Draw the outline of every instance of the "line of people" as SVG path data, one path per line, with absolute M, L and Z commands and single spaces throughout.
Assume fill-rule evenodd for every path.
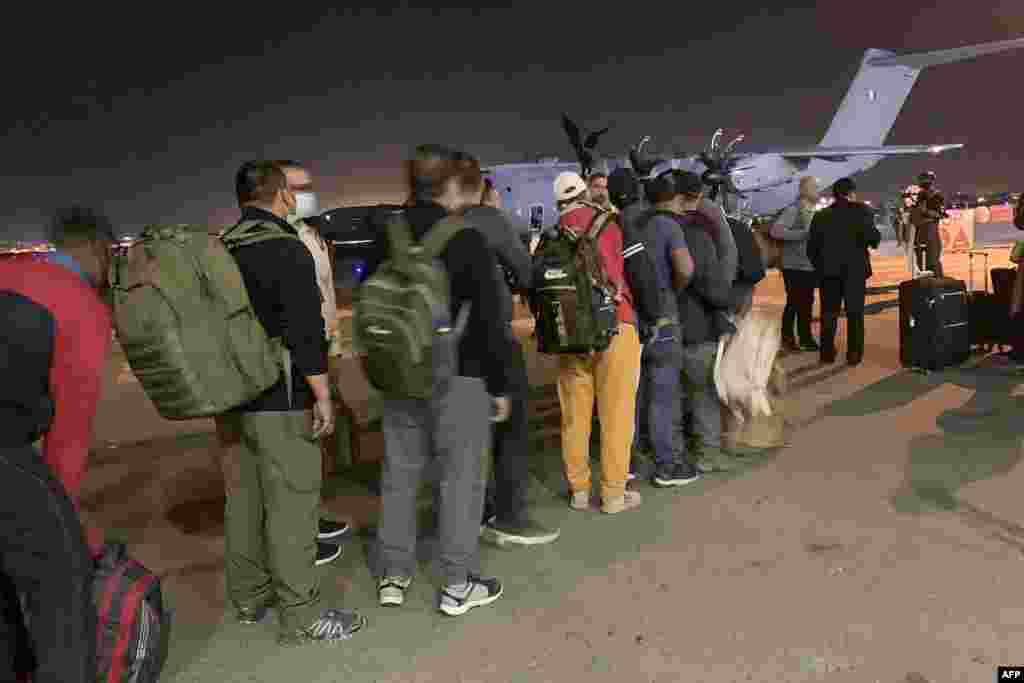
M 561 174 L 554 182 L 559 231 L 583 236 L 598 216 L 608 217 L 596 243 L 601 269 L 615 292 L 616 333 L 604 351 L 560 356 L 557 386 L 562 413 L 562 449 L 571 510 L 591 508 L 590 435 L 596 412 L 600 428 L 600 509 L 609 515 L 636 508 L 643 500 L 627 481 L 645 475 L 657 487 L 680 486 L 736 464 L 722 438 L 721 406 L 712 375 L 718 341 L 750 307 L 754 288 L 765 272 L 748 226 L 727 219 L 719 206 L 708 200 L 700 176 L 674 170 L 644 184 L 627 168 L 606 175 Z M 535 275 L 520 232 L 500 210 L 500 197 L 484 182 L 478 161 L 456 149 L 424 144 L 405 163 L 410 200 L 400 214 L 417 242 L 446 219 L 459 218 L 468 229 L 453 231 L 438 254 L 449 280 L 452 313 L 469 310 L 451 385 L 430 399 L 383 395 L 384 460 L 377 551 L 377 594 L 380 605 L 401 606 L 416 572 L 416 498 L 426 471 L 436 462 L 439 480 L 440 610 L 454 617 L 502 597 L 502 582 L 480 571 L 479 540 L 528 545 L 554 542 L 561 532 L 532 518 L 527 499 L 530 459 L 527 416 L 528 379 L 522 346 L 512 332 L 513 291 L 530 296 Z M 316 441 L 334 431 L 337 384 L 331 369 L 339 354 L 333 280 L 325 243 L 317 230 L 318 207 L 310 169 L 295 161 L 263 161 L 244 164 L 234 178 L 241 217 L 234 230 L 264 223 L 299 239 L 262 241 L 233 251 L 256 314 L 270 337 L 281 337 L 290 354 L 291 372 L 257 399 L 217 417 L 217 434 L 226 465 L 226 591 L 239 622 L 260 623 L 272 609 L 278 613 L 282 643 L 331 642 L 350 638 L 368 624 L 364 614 L 323 605 L 317 567 L 336 559 L 349 528 L 321 513 L 321 453 Z M 110 313 L 102 303 L 115 238 L 108 220 L 80 210 L 62 217 L 56 237 L 58 264 L 13 259 L 0 263 L 0 304 L 9 318 L 25 321 L 4 333 L 0 370 L 11 379 L 0 393 L 0 415 L 8 426 L 0 442 L 2 545 L 5 625 L 22 606 L 11 595 L 25 594 L 37 680 L 75 681 L 95 670 L 95 611 L 86 592 L 100 534 L 84 531 L 76 512 L 111 335 Z M 820 214 L 811 221 L 808 255 L 814 266 L 831 264 L 832 248 L 815 237 Z M 384 263 L 395 253 L 384 233 L 375 245 Z M 654 472 L 638 472 L 644 452 L 654 461 Z M 829 290 L 829 301 L 849 295 L 843 284 Z M 487 453 L 493 453 L 493 477 L 485 483 Z

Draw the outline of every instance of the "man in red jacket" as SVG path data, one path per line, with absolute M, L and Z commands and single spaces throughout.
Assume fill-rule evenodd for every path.
M 24 617 L 35 664 L 11 666 L 13 653 L 0 651 L 0 680 L 14 680 L 14 669 L 32 671 L 34 683 L 95 681 L 96 615 L 92 600 L 92 559 L 78 514 L 78 499 L 92 437 L 93 421 L 103 384 L 111 335 L 111 316 L 95 289 L 105 287 L 113 235 L 108 222 L 91 211 L 73 210 L 61 216 L 58 244 L 80 272 L 23 254 L 0 258 L 0 317 L 6 321 L 0 337 L 0 420 L 0 539 L 0 616 L 0 643 L 14 649 L 27 644 L 15 642 L 23 632 L 16 595 L 25 596 Z M 42 437 L 42 453 L 32 445 Z M 99 546 L 99 535 L 95 533 L 93 546 Z
M 562 413 L 563 458 L 571 491 L 571 508 L 584 511 L 590 507 L 591 479 L 589 446 L 595 399 L 601 427 L 602 512 L 613 514 L 637 507 L 641 502 L 640 493 L 626 490 L 635 424 L 636 394 L 640 375 L 641 351 L 632 289 L 626 276 L 626 258 L 643 249 L 642 244 L 624 248 L 623 232 L 617 222 L 611 220 L 599 236 L 597 245 L 605 273 L 617 292 L 619 329 L 607 350 L 589 354 L 560 356 L 558 392 Z M 565 172 L 555 178 L 554 191 L 560 214 L 560 224 L 579 234 L 588 230 L 599 208 L 589 201 L 585 182 L 577 173 Z

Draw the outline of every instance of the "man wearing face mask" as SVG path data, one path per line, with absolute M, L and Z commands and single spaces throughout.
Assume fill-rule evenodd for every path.
M 225 522 L 227 593 L 241 623 L 261 622 L 270 608 L 277 608 L 281 643 L 345 640 L 365 626 L 365 618 L 352 611 L 325 609 L 321 602 L 316 535 L 321 489 L 321 452 L 316 440 L 333 432 L 334 412 L 327 369 L 327 343 L 313 258 L 299 240 L 287 238 L 298 234 L 286 218 L 296 212 L 298 202 L 281 168 L 271 161 L 246 162 L 235 175 L 236 192 L 242 213 L 240 222 L 228 230 L 249 230 L 259 226 L 283 233 L 281 237 L 239 247 L 233 253 L 257 317 L 271 338 L 281 337 L 291 357 L 291 383 L 283 379 L 254 400 L 218 417 L 218 430 L 238 435 L 225 468 L 227 499 Z
M 312 174 L 302 163 L 292 160 L 282 160 L 274 162 L 284 171 L 290 189 L 296 197 L 295 211 L 289 214 L 286 220 L 296 229 L 299 237 L 313 256 L 317 282 L 322 300 L 321 307 L 328 344 L 328 364 L 341 355 L 340 341 L 338 334 L 338 314 L 333 273 L 328 246 L 314 222 L 320 211 L 319 201 L 314 189 Z M 318 523 L 318 542 L 336 541 L 349 532 L 349 525 L 321 517 Z M 340 549 L 329 544 L 323 544 L 318 547 L 317 561 L 322 564 L 340 557 Z M 332 392 L 337 390 L 336 382 L 332 382 Z

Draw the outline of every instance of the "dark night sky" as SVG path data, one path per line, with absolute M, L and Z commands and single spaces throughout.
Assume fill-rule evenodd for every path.
M 0 113 L 4 162 L 3 236 L 35 235 L 54 207 L 76 201 L 102 205 L 125 233 L 151 221 L 230 222 L 235 216 L 232 188 L 234 168 L 249 158 L 297 157 L 312 162 L 324 206 L 397 198 L 399 161 L 409 145 L 430 140 L 461 145 L 487 162 L 520 161 L 527 155 L 572 156 L 558 122 L 563 110 L 589 127 L 617 124 L 601 143 L 603 153 L 620 153 L 644 135 L 654 136 L 653 149 L 699 150 L 717 126 L 748 135 L 742 150 L 781 144 L 815 144 L 827 126 L 867 46 L 915 52 L 1024 35 L 1024 5 L 1018 0 L 932 1 L 831 0 L 819 3 L 705 2 L 694 12 L 684 3 L 517 3 L 515 9 L 340 9 L 321 11 L 302 3 L 277 4 L 234 16 L 210 2 L 200 11 L 184 11 L 180 3 L 134 4 L 135 10 L 63 10 L 38 16 L 7 14 L 5 101 Z M 892 144 L 965 142 L 968 148 L 938 158 L 885 160 L 860 181 L 865 190 L 881 191 L 904 183 L 923 167 L 935 169 L 945 190 L 998 191 L 1024 186 L 1017 163 L 1024 151 L 1021 111 L 1010 106 L 1024 67 L 1024 51 L 925 70 L 887 141 Z M 14 41 L 17 26 L 25 27 L 23 45 Z

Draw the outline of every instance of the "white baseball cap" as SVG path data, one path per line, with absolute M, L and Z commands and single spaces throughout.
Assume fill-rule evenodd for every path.
M 586 183 L 578 173 L 568 171 L 559 174 L 554 181 L 553 188 L 556 201 L 567 201 L 575 198 L 582 194 L 586 189 Z

